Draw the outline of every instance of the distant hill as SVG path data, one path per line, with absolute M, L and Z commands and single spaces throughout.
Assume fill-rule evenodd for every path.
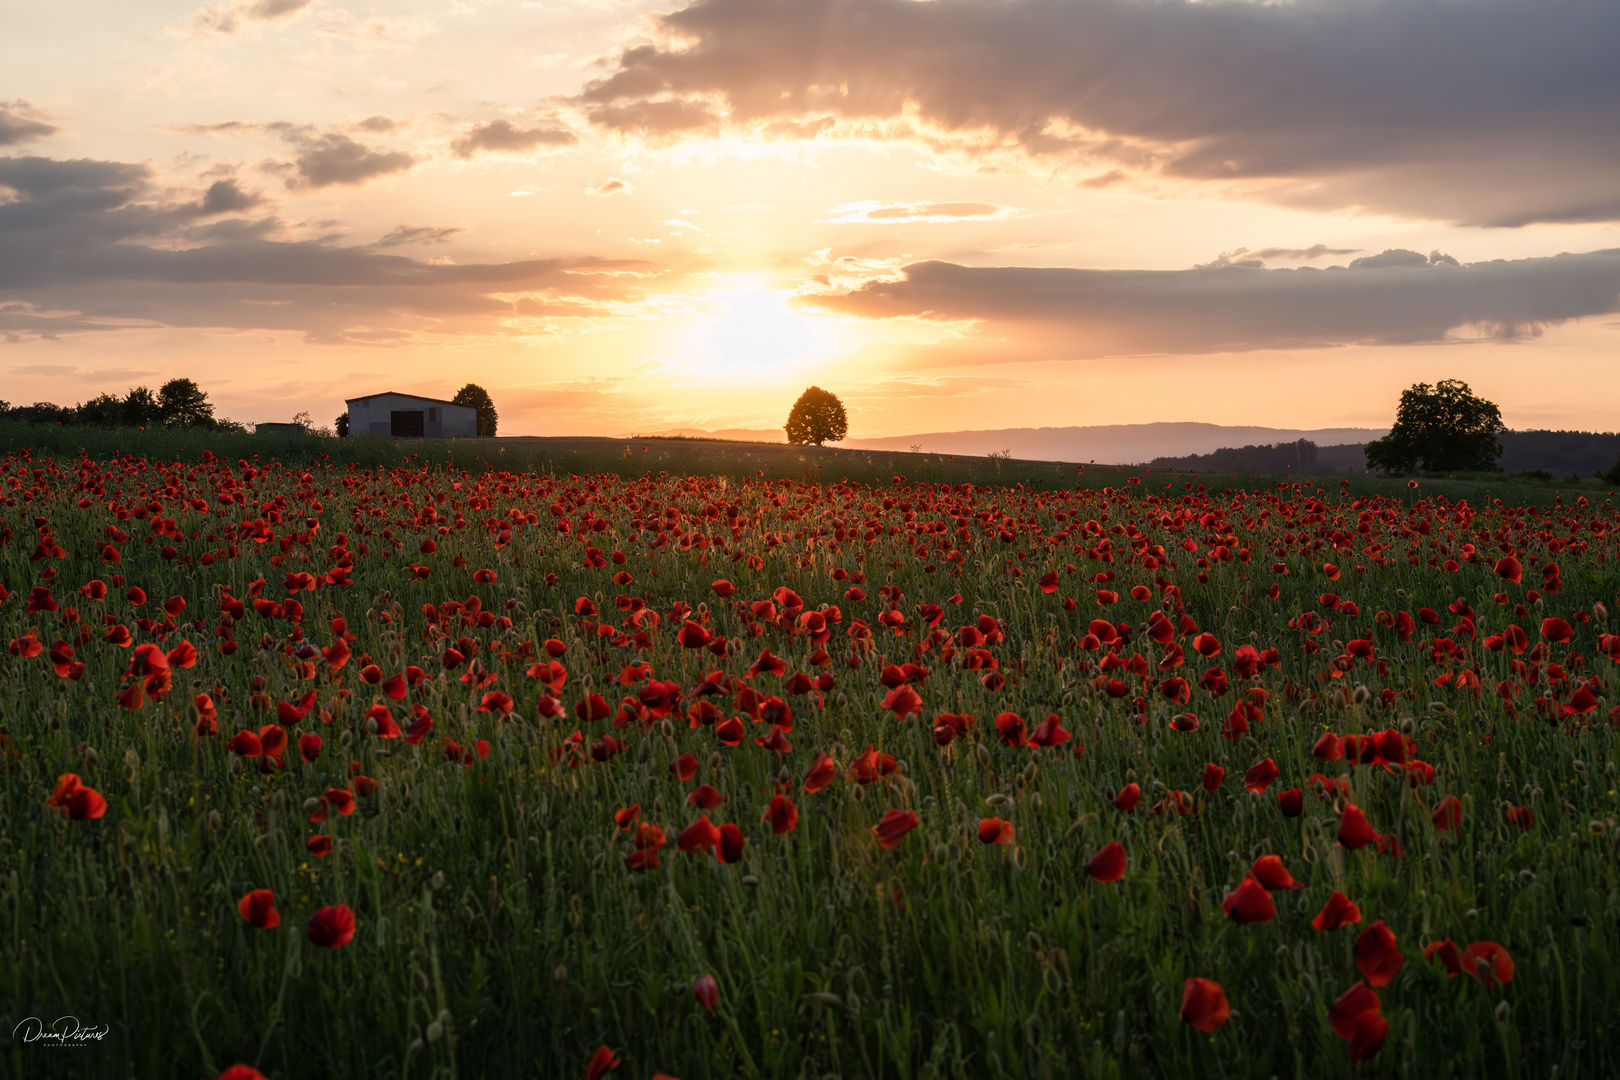
M 1165 422 L 1144 424 L 1004 429 L 929 433 L 873 439 L 849 439 L 837 445 L 857 449 L 905 450 L 919 444 L 923 452 L 980 456 L 1008 449 L 1018 459 L 1108 464 L 1144 463 L 1159 458 L 1211 453 L 1221 448 L 1260 444 L 1292 443 L 1305 438 L 1324 448 L 1336 444 L 1360 444 L 1387 434 L 1388 429 L 1369 428 L 1285 429 L 1251 426 L 1228 426 L 1191 422 Z
M 711 430 L 692 427 L 674 427 L 654 430 L 642 430 L 620 436 L 624 438 L 645 437 L 664 437 L 786 443 L 786 436 L 784 428 L 764 429 L 725 429 Z

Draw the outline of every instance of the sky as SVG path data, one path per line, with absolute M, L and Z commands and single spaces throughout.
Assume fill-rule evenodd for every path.
M 490 391 L 506 434 L 623 434 L 676 428 L 779 429 L 798 394 L 814 383 L 841 396 L 854 438 L 984 428 L 1194 421 L 1293 428 L 1388 427 L 1401 391 L 1414 383 L 1463 378 L 1515 428 L 1620 429 L 1620 6 L 1609 0 L 707 0 L 687 4 L 633 0 L 224 0 L 220 2 L 8 0 L 0 43 L 0 398 L 68 404 L 184 376 L 198 381 L 222 415 L 249 423 L 337 417 L 345 399 L 391 389 L 445 399 L 469 381 Z

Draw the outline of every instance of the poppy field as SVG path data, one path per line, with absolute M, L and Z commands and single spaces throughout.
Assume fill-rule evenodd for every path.
M 0 457 L 0 1004 L 7 1076 L 536 1077 L 1611 1076 L 1620 1073 L 1619 629 L 1609 617 L 1620 584 L 1620 514 L 1601 493 L 1521 505 L 1329 483 L 1140 474 L 1046 490 L 886 478 L 880 484 L 664 473 L 555 475 L 431 464 L 276 463 L 202 455 L 39 456 L 15 450 Z M 100 1033 L 65 1046 L 23 1036 L 64 1016 Z

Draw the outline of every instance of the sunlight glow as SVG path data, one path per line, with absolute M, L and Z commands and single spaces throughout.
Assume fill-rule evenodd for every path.
M 695 318 L 690 329 L 680 335 L 678 354 L 687 373 L 747 379 L 768 383 L 851 347 L 853 342 L 846 342 L 837 321 L 792 309 L 788 303 L 791 293 L 749 281 L 707 297 L 711 314 Z

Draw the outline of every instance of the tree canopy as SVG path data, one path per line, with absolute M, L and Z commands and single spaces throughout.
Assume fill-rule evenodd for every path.
M 208 402 L 206 393 L 191 379 L 177 378 L 164 383 L 158 394 L 158 412 L 163 423 L 168 427 L 209 428 L 214 427 L 213 406 Z
M 474 408 L 477 412 L 477 435 L 482 436 L 494 436 L 497 430 L 498 414 L 490 395 L 481 387 L 476 384 L 468 383 L 458 391 L 452 400 L 454 404 Z
M 828 441 L 840 441 L 846 437 L 848 427 L 845 409 L 838 396 L 813 385 L 801 395 L 792 408 L 785 426 L 788 441 L 793 444 L 814 444 L 819 446 Z
M 1414 470 L 1445 472 L 1460 471 L 1495 471 L 1502 448 L 1496 436 L 1505 429 L 1498 406 L 1475 396 L 1465 382 L 1445 379 L 1434 386 L 1419 382 L 1402 393 L 1395 422 L 1388 436 L 1365 444 L 1367 467 L 1395 475 Z

